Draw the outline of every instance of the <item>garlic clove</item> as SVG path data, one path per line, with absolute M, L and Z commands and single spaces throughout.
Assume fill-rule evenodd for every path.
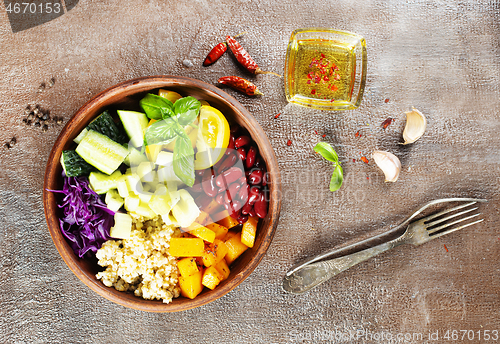
M 381 151 L 374 151 L 372 155 L 373 158 L 378 167 L 382 170 L 385 176 L 385 182 L 396 182 L 399 176 L 401 168 L 401 163 L 398 157 L 393 154 L 389 152 Z
M 424 133 L 426 129 L 427 122 L 425 116 L 418 110 L 412 107 L 412 111 L 405 112 L 407 116 L 406 125 L 403 133 L 404 145 L 412 143 L 419 139 Z

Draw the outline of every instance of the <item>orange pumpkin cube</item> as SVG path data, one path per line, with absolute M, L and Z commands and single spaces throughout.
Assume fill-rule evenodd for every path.
M 218 239 L 215 239 L 214 243 L 206 248 L 203 257 L 202 255 L 203 264 L 208 267 L 215 265 L 222 260 L 223 260 L 228 251 L 226 244 L 222 241 Z
M 188 298 L 193 299 L 199 294 L 200 294 L 203 289 L 202 279 L 203 275 L 203 271 L 199 271 L 192 275 L 187 277 L 181 276 L 179 278 L 179 286 L 181 290 L 181 295 Z
M 247 247 L 251 248 L 255 245 L 254 244 L 256 234 L 257 226 L 259 219 L 258 217 L 249 217 L 247 221 L 243 224 L 241 234 L 241 242 L 247 246 Z
M 176 257 L 202 257 L 204 250 L 204 244 L 203 239 L 199 238 L 171 238 L 170 242 L 169 255 Z
M 230 216 L 227 210 L 223 210 L 213 216 L 217 223 L 230 229 L 231 228 L 236 226 L 239 224 L 238 221 Z
M 215 239 L 215 233 L 211 230 L 199 224 L 199 223 L 194 222 L 188 227 L 182 229 L 186 232 L 187 232 L 192 235 L 200 238 L 208 242 L 213 243 Z
M 228 231 L 228 228 L 217 223 L 213 223 L 205 225 L 207 228 L 215 232 L 215 239 L 219 239 L 222 240 L 226 235 Z
M 228 278 L 229 274 L 230 274 L 230 270 L 225 260 L 226 259 L 223 259 L 215 265 L 216 270 L 219 272 L 219 279 L 222 281 Z
M 209 267 L 204 271 L 202 279 L 202 285 L 212 290 L 220 283 L 219 274 L 219 273 L 215 267 Z
M 237 233 L 237 234 L 233 236 L 225 242 L 228 249 L 228 251 L 225 257 L 226 262 L 230 265 L 233 262 L 245 251 L 249 248 L 241 242 L 241 233 Z
M 187 257 L 189 258 L 184 258 L 180 260 L 177 262 L 177 266 L 182 277 L 188 277 L 200 271 L 196 263 L 196 259 L 192 257 Z
M 208 213 L 202 210 L 201 209 L 199 217 L 194 221 L 204 226 L 205 226 L 208 224 L 213 223 L 213 222 Z

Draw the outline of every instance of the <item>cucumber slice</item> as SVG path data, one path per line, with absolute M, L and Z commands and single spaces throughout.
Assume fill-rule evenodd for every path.
M 95 171 L 95 167 L 89 164 L 73 150 L 62 151 L 60 162 L 65 173 L 67 177 L 75 177 L 84 175 L 88 175 L 90 172 Z
M 118 169 L 118 168 L 128 154 L 128 150 L 123 146 L 104 135 L 89 129 L 88 132 L 78 145 L 76 151 L 85 161 L 99 170 L 109 175 Z
M 120 197 L 124 198 L 128 196 L 129 196 L 129 190 L 125 176 L 124 177 L 120 179 L 117 183 L 117 189 L 120 196 Z
M 124 202 L 124 206 L 126 210 L 130 212 L 134 212 L 139 206 L 140 202 L 140 200 L 137 196 L 133 196 L 129 195 L 129 196 L 125 198 Z
M 125 157 L 124 163 L 128 166 L 137 167 L 140 163 L 149 161 L 148 157 L 144 154 L 143 154 L 138 150 L 131 145 L 128 146 L 129 154 L 126 159 Z
M 142 113 L 134 111 L 118 110 L 117 112 L 127 134 L 130 139 L 131 144 L 136 147 L 140 147 L 143 145 L 143 141 L 144 131 L 148 125 L 149 121 L 146 115 Z
M 110 236 L 113 238 L 122 239 L 126 239 L 130 237 L 132 225 L 132 219 L 130 215 L 122 213 L 115 213 L 114 218 L 114 226 L 110 228 Z
M 107 208 L 115 212 L 117 212 L 124 204 L 124 200 L 118 193 L 115 189 L 111 189 L 106 193 L 105 198 L 105 202 L 107 206 Z
M 108 137 L 114 141 L 122 144 L 128 142 L 128 138 L 123 128 L 120 127 L 115 123 L 108 110 L 106 110 L 95 119 L 87 126 L 86 130 L 93 130 L 102 134 Z
M 122 175 L 120 171 L 115 171 L 112 175 L 108 175 L 98 172 L 91 172 L 89 176 L 89 183 L 92 188 L 95 192 L 99 194 L 103 194 L 107 192 L 111 189 L 117 188 L 117 182 L 123 179 Z
M 88 131 L 85 127 L 80 133 L 73 141 L 78 144 L 79 144 L 84 137 L 85 137 L 88 132 Z

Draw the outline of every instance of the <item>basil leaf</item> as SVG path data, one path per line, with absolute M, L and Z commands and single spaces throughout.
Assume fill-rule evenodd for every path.
M 158 120 L 174 116 L 173 103 L 167 99 L 153 94 L 147 94 L 144 98 L 140 100 L 140 104 L 146 114 L 148 118 Z
M 340 164 L 337 163 L 331 178 L 329 187 L 331 192 L 334 192 L 338 190 L 342 186 L 343 180 L 343 171 L 340 165 Z
M 329 161 L 334 162 L 338 162 L 338 156 L 334 149 L 331 146 L 331 145 L 325 142 L 319 142 L 319 143 L 315 145 L 314 150 L 317 154 L 318 153 L 324 158 Z
M 174 147 L 173 166 L 174 171 L 177 177 L 188 186 L 191 187 L 193 186 L 195 181 L 194 166 L 194 151 L 192 147 L 191 141 L 185 132 L 181 128 Z
M 191 123 L 195 120 L 199 113 L 201 107 L 201 103 L 195 98 L 191 96 L 187 96 L 176 101 L 173 108 L 175 114 L 178 118 L 179 123 L 183 126 L 187 125 Z
M 178 131 L 182 129 L 176 121 L 172 118 L 168 118 L 163 120 L 160 120 L 154 123 L 146 129 L 144 137 L 144 146 L 155 144 L 167 144 L 173 141 L 178 135 Z

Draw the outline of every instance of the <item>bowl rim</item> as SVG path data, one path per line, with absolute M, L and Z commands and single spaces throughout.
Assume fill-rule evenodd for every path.
M 61 257 L 69 268 L 82 282 L 99 295 L 113 302 L 132 309 L 150 312 L 174 312 L 186 310 L 201 306 L 220 298 L 235 288 L 252 273 L 262 260 L 270 245 L 277 228 L 281 206 L 281 178 L 277 158 L 266 134 L 254 117 L 233 97 L 215 86 L 199 80 L 181 76 L 167 75 L 155 75 L 135 78 L 121 82 L 102 91 L 90 99 L 74 114 L 61 131 L 52 148 L 47 163 L 44 177 L 43 196 L 44 214 L 51 237 Z M 69 141 L 70 135 L 80 122 L 84 121 L 88 112 L 100 107 L 104 101 L 120 94 L 124 89 L 140 91 L 142 86 L 148 86 L 151 90 L 163 87 L 188 86 L 202 89 L 240 114 L 246 125 L 252 127 L 252 135 L 258 136 L 265 148 L 267 170 L 273 170 L 268 214 L 269 220 L 264 238 L 247 265 L 227 283 L 213 290 L 218 293 L 208 292 L 197 296 L 196 298 L 179 303 L 172 302 L 167 304 L 143 299 L 139 297 L 130 298 L 122 297 L 113 293 L 100 281 L 96 280 L 94 275 L 86 273 L 78 263 L 79 258 L 72 251 L 61 232 L 58 218 L 53 215 L 56 210 L 54 193 L 50 191 L 54 185 L 57 176 L 56 172 L 63 146 Z M 262 146 L 258 146 L 262 155 Z

